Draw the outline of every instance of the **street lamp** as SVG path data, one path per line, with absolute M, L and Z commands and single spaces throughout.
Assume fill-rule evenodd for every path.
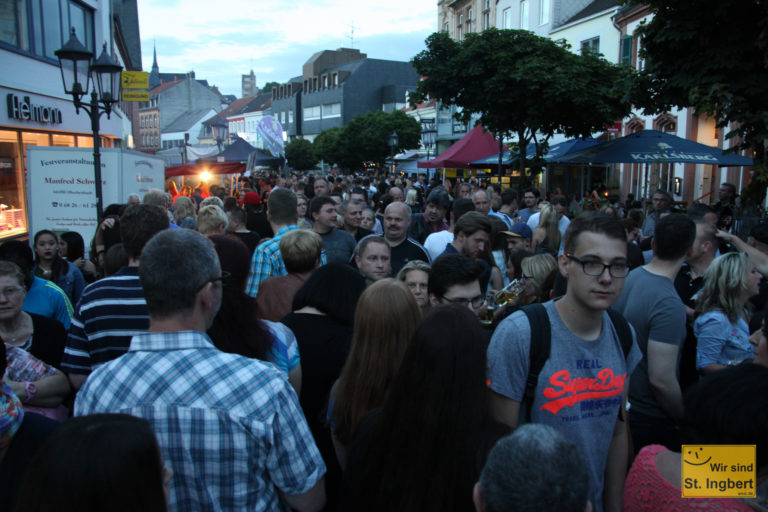
M 421 121 L 423 128 L 421 135 L 422 144 L 425 148 L 427 152 L 426 158 L 429 159 L 431 147 L 435 145 L 436 141 L 437 134 L 437 130 L 435 128 L 435 118 L 429 119 L 422 119 Z
M 65 92 L 72 96 L 77 115 L 81 108 L 89 115 L 93 134 L 94 175 L 96 196 L 97 222 L 101 220 L 103 213 L 100 142 L 100 116 L 105 113 L 109 119 L 114 104 L 119 101 L 121 84 L 120 75 L 123 68 L 112 59 L 107 51 L 107 46 L 105 42 L 102 53 L 94 62 L 90 62 L 95 55 L 82 45 L 76 36 L 75 29 L 72 28 L 70 39 L 64 46 L 53 53 L 58 57 Z M 95 84 L 90 96 L 90 103 L 86 104 L 81 101 L 83 96 L 89 93 L 91 79 Z
M 393 131 L 389 138 L 390 153 L 390 157 L 392 168 L 392 174 L 394 174 L 395 170 L 394 153 L 399 143 L 399 138 L 397 132 Z
M 216 141 L 220 153 L 222 150 L 222 142 L 226 139 L 227 135 L 228 129 L 227 123 L 220 118 L 218 116 L 211 126 L 213 136 Z

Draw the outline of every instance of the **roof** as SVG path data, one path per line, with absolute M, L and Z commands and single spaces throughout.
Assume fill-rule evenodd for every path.
M 180 80 L 173 80 L 175 81 L 162 83 L 150 91 L 150 94 L 159 94 L 172 87 L 180 83 L 182 81 Z
M 205 109 L 200 109 L 186 112 L 174 120 L 162 130 L 163 133 L 182 132 L 186 132 L 197 123 L 213 109 L 211 108 L 207 108 Z
M 567 25 L 579 20 L 618 6 L 621 3 L 620 0 L 594 0 L 593 2 L 570 18 L 562 22 L 559 26 Z
M 215 115 L 205 120 L 205 124 L 211 122 L 217 118 L 224 120 L 228 117 L 240 114 L 262 110 L 269 107 L 271 103 L 271 92 L 252 96 L 247 96 L 236 100 Z

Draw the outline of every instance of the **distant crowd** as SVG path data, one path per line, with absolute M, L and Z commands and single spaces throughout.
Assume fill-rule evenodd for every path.
M 0 246 L 0 472 L 2 508 L 15 511 L 178 510 L 553 511 L 768 510 L 768 315 L 768 222 L 754 226 L 745 241 L 736 233 L 740 214 L 736 186 L 722 183 L 717 204 L 676 205 L 664 189 L 655 190 L 647 202 L 630 194 L 623 200 L 599 189 L 582 198 L 480 181 L 382 175 L 325 176 L 296 173 L 286 177 L 266 173 L 238 179 L 228 187 L 200 183 L 193 188 L 168 179 L 167 186 L 107 207 L 93 234 L 40 230 L 28 241 L 10 240 Z M 681 498 L 683 444 L 756 444 L 756 475 L 749 498 Z

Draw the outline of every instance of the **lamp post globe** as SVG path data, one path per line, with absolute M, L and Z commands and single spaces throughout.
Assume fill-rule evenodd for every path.
M 74 97 L 76 108 L 79 103 L 80 98 L 88 92 L 90 88 L 90 79 L 89 66 L 94 54 L 80 43 L 76 35 L 75 29 L 72 27 L 70 38 L 64 46 L 54 52 L 59 61 L 65 93 Z

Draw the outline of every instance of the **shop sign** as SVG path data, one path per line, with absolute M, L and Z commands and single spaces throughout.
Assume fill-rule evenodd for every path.
M 26 96 L 22 98 L 13 94 L 7 94 L 7 112 L 9 118 L 16 119 L 23 121 L 32 121 L 41 123 L 58 124 L 62 124 L 62 116 L 61 112 L 58 108 L 44 105 L 35 104 L 31 103 L 30 97 Z

